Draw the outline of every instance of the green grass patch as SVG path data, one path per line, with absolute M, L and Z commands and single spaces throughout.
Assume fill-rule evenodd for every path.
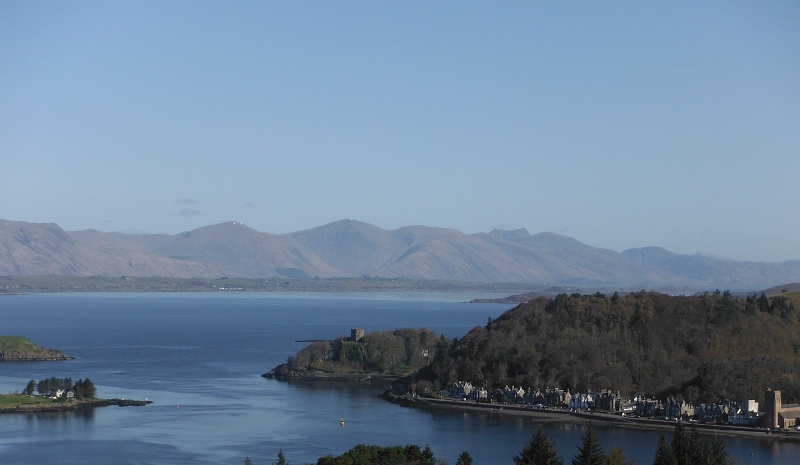
M 8 336 L 0 336 L 0 350 L 27 350 L 36 347 L 36 346 L 31 340 L 26 337 L 17 335 L 10 335 Z
M 29 396 L 22 394 L 0 394 L 0 407 L 9 408 L 13 408 L 22 405 L 52 405 L 56 400 L 38 396 Z

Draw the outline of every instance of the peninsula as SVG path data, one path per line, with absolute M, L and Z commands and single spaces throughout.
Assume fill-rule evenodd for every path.
M 152 401 L 146 400 L 121 399 L 117 398 L 111 399 L 102 399 L 98 398 L 88 399 L 77 399 L 73 398 L 61 400 L 45 398 L 38 396 L 30 396 L 23 394 L 0 394 L 0 414 L 9 413 L 61 412 L 66 411 L 107 406 L 144 406 L 152 403 Z
M 0 362 L 19 362 L 42 361 L 48 361 L 69 360 L 73 358 L 57 350 L 38 346 L 25 336 L 0 336 Z
M 331 340 L 315 341 L 282 364 L 263 374 L 263 377 L 284 380 L 351 380 L 398 379 L 415 373 L 430 362 L 430 357 L 434 352 L 440 337 L 428 329 L 403 329 L 383 332 L 377 331 L 366 334 L 363 328 L 353 328 L 350 337 L 341 337 Z

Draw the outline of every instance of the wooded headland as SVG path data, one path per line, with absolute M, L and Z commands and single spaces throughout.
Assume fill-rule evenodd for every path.
M 312 343 L 274 371 L 277 377 L 305 371 L 397 374 L 403 377 L 408 392 L 437 393 L 461 380 L 488 389 L 518 386 L 528 390 L 548 387 L 580 392 L 608 390 L 628 394 L 640 393 L 663 399 L 677 395 L 691 402 L 713 402 L 724 399 L 763 401 L 766 387 L 783 391 L 783 402 L 800 402 L 800 329 L 796 291 L 771 297 L 755 295 L 740 298 L 723 291 L 697 296 L 673 296 L 643 291 L 622 296 L 563 294 L 551 299 L 543 297 L 521 304 L 484 326 L 477 326 L 463 337 L 450 340 L 423 329 L 370 333 L 359 342 L 342 339 Z

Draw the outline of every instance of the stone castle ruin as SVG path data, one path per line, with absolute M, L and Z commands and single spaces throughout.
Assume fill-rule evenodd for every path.
M 351 341 L 358 342 L 362 340 L 364 338 L 365 332 L 364 328 L 352 328 L 351 331 L 351 335 L 349 339 Z

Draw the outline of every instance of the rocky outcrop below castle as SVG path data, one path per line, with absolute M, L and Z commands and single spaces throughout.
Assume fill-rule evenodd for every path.
M 369 381 L 372 380 L 394 380 L 399 378 L 399 375 L 374 372 L 329 372 L 317 370 L 305 369 L 296 369 L 290 368 L 288 364 L 282 364 L 263 374 L 262 377 L 284 381 L 291 381 L 306 380 L 310 381 L 325 380 Z
M 38 346 L 25 337 L 19 336 L 0 336 L 0 362 L 21 362 L 44 361 L 51 361 L 70 360 L 74 358 L 67 355 L 57 350 Z

